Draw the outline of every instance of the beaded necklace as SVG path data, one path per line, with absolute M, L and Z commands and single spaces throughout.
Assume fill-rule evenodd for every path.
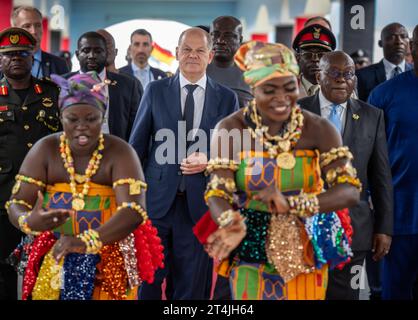
M 248 126 L 248 128 L 253 139 L 257 140 L 262 144 L 269 154 L 270 158 L 275 158 L 278 166 L 284 169 L 291 169 L 295 166 L 296 162 L 295 158 L 290 151 L 294 148 L 300 138 L 302 131 L 304 118 L 300 106 L 293 106 L 290 118 L 284 125 L 277 135 L 273 136 L 268 133 L 269 127 L 262 124 L 262 119 L 257 110 L 255 100 L 253 100 L 250 106 L 244 109 L 244 116 Z
M 72 158 L 68 140 L 64 132 L 60 137 L 60 153 L 63 160 L 64 166 L 69 174 L 70 180 L 70 187 L 72 195 L 72 208 L 77 211 L 84 209 L 85 205 L 84 197 L 87 195 L 90 187 L 89 182 L 91 181 L 91 177 L 96 173 L 99 167 L 104 147 L 104 138 L 102 133 L 99 138 L 99 143 L 97 149 L 94 151 L 83 176 L 79 175 L 75 173 L 74 162 L 73 158 Z M 82 192 L 78 193 L 76 188 L 76 176 L 78 176 L 77 178 L 82 177 L 84 181 Z

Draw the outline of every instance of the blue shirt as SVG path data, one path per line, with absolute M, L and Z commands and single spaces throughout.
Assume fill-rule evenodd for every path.
M 133 72 L 133 73 L 138 80 L 140 80 L 144 90 L 149 83 L 154 80 L 154 78 L 149 65 L 142 69 L 137 66 L 133 63 L 131 65 Z
M 31 72 L 34 77 L 38 78 L 42 78 L 43 76 L 41 61 L 42 61 L 42 52 L 40 49 L 34 53 L 34 61 Z
M 383 83 L 376 87 L 371 93 L 368 100 L 369 103 L 383 110 L 385 115 L 386 132 L 388 141 L 389 157 L 392 172 L 394 189 L 394 235 L 407 235 L 418 234 L 418 79 L 413 70 L 402 73 L 398 76 Z

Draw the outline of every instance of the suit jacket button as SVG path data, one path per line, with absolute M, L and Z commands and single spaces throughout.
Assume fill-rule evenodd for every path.
M 26 106 L 22 106 L 22 110 L 26 111 L 28 108 Z
M 30 126 L 28 125 L 24 125 L 24 129 L 27 130 L 29 130 Z

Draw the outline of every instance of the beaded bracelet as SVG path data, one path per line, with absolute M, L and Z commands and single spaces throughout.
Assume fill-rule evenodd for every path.
M 302 192 L 298 195 L 294 196 L 288 196 L 287 198 L 290 208 L 289 212 L 301 218 L 309 217 L 319 212 L 319 202 L 317 196 L 314 194 L 309 194 Z
M 141 225 L 145 223 L 148 218 L 146 211 L 138 204 L 135 202 L 124 202 L 119 206 L 117 207 L 116 211 L 118 211 L 125 208 L 129 208 L 134 210 L 142 217 L 143 221 L 142 221 Z
M 231 178 L 223 178 L 222 176 L 220 179 L 218 175 L 214 175 L 209 182 L 207 187 L 209 188 L 207 189 L 218 189 L 219 184 L 220 185 L 224 185 L 226 189 L 227 192 L 232 193 L 236 192 L 237 191 L 235 181 Z
M 18 224 L 21 231 L 28 235 L 34 235 L 36 236 L 42 233 L 42 232 L 37 231 L 33 231 L 29 226 L 27 222 L 27 218 L 29 217 L 32 212 L 33 211 L 30 211 L 23 214 L 18 217 Z
M 338 148 L 333 148 L 328 152 L 322 153 L 320 156 L 320 167 L 322 168 L 339 159 L 343 159 L 345 158 L 349 160 L 353 159 L 353 154 L 349 151 L 348 147 L 340 147 Z
M 217 219 L 218 224 L 221 228 L 227 226 L 233 219 L 235 211 L 231 209 L 230 209 L 221 213 L 221 214 Z
M 227 158 L 217 158 L 213 159 L 209 159 L 205 174 L 207 175 L 211 174 L 214 170 L 222 169 L 226 169 L 234 171 L 236 171 L 238 168 L 237 164 L 234 163 L 234 161 Z
M 233 202 L 233 197 L 229 194 L 223 190 L 219 189 L 214 189 L 206 191 L 204 197 L 206 204 L 208 204 L 208 199 L 212 197 L 216 197 L 221 198 L 227 200 L 231 205 Z
M 132 195 L 137 195 L 141 194 L 141 188 L 144 188 L 142 189 L 147 190 L 147 184 L 144 182 L 140 180 L 136 180 L 132 178 L 128 178 L 124 179 L 120 179 L 114 182 L 113 184 L 113 188 L 114 188 L 119 185 L 128 184 L 129 184 L 129 194 Z
M 46 184 L 41 181 L 35 179 L 27 176 L 21 175 L 20 176 L 19 174 L 15 176 L 16 183 L 14 185 L 12 189 L 12 194 L 17 194 L 20 188 L 21 182 L 23 182 L 36 185 L 42 188 L 46 188 Z
M 338 176 L 337 181 L 331 185 L 329 186 L 334 186 L 334 185 L 347 183 L 357 188 L 361 193 L 362 189 L 362 185 L 359 179 L 358 178 L 347 175 L 341 175 L 343 176 Z
M 11 204 L 18 204 L 22 205 L 26 207 L 30 210 L 34 209 L 33 208 L 32 206 L 25 201 L 23 200 L 19 200 L 14 198 L 6 202 L 5 207 L 6 210 L 9 214 L 9 208 Z
M 86 253 L 89 254 L 96 254 L 100 251 L 103 246 L 103 244 L 100 239 L 99 235 L 97 231 L 92 229 L 87 229 L 89 230 L 86 230 L 82 233 L 77 235 L 77 239 L 78 238 L 82 241 L 83 241 L 86 246 Z

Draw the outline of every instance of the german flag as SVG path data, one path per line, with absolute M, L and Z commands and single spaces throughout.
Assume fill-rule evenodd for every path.
M 170 51 L 163 48 L 158 45 L 157 43 L 153 42 L 153 50 L 151 54 L 152 57 L 157 60 L 168 65 L 171 65 L 175 58 Z

